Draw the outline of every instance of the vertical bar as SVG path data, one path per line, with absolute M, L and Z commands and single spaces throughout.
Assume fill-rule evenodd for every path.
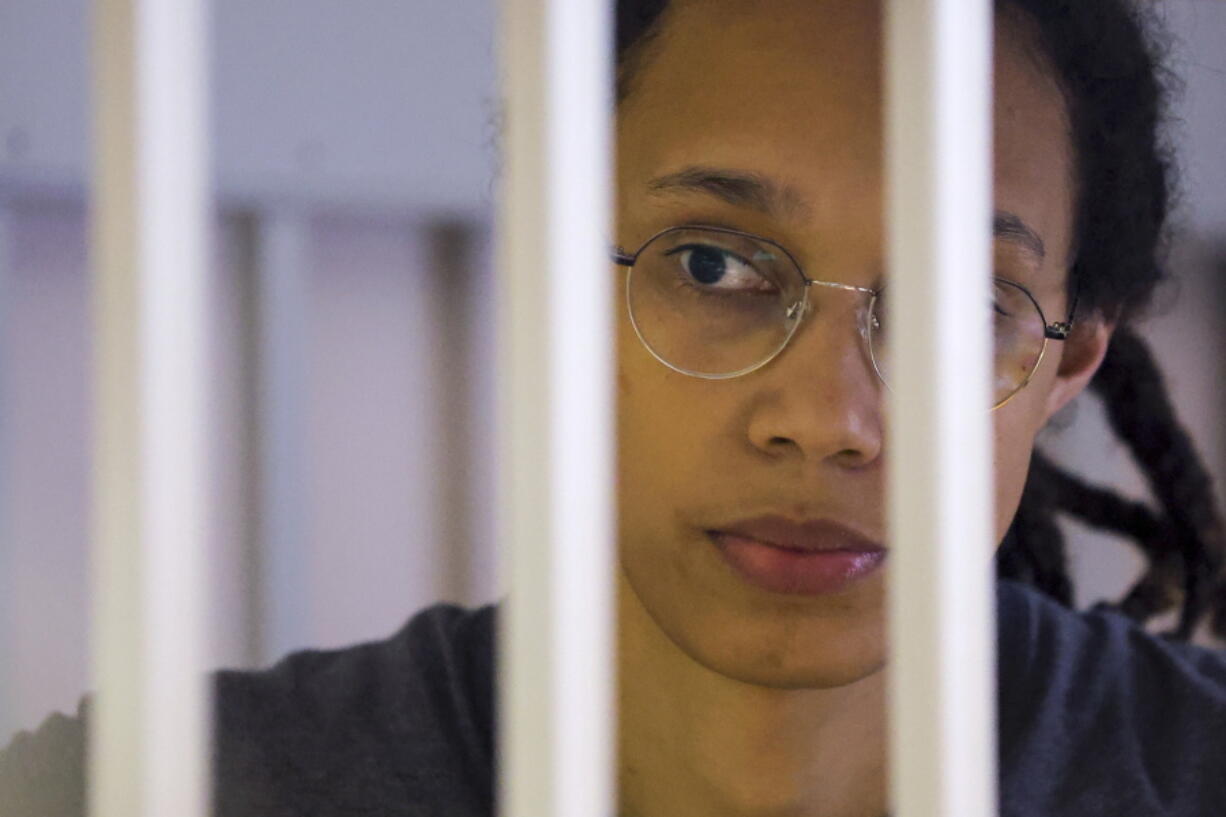
M 611 281 L 603 255 L 608 239 L 611 90 L 611 17 L 608 0 L 506 0 L 502 6 L 507 161 L 500 221 L 502 366 L 501 523 L 510 551 L 501 575 L 510 583 L 501 636 L 502 651 L 500 813 L 514 817 L 562 817 L 612 815 L 612 340 Z
M 96 411 L 94 541 L 96 703 L 91 718 L 90 813 L 99 817 L 203 817 L 207 810 L 207 726 L 204 675 L 205 503 L 205 224 L 204 18 L 201 0 L 101 0 L 95 8 L 94 33 L 96 143 L 93 212 L 96 344 Z
M 0 543 L 7 543 L 0 546 L 0 745 L 6 744 L 16 723 L 17 697 L 16 693 L 17 681 L 15 640 L 18 611 L 11 601 L 16 589 L 12 579 L 16 565 L 9 537 L 11 529 L 7 523 L 12 517 L 12 493 L 9 482 L 12 465 L 11 453 L 13 420 L 8 392 L 11 387 L 7 368 L 10 359 L 9 352 L 13 339 L 5 332 L 11 325 L 10 318 L 13 271 L 13 207 L 4 191 L 0 189 Z
M 262 511 L 260 413 L 264 408 L 261 398 L 261 358 L 260 237 L 261 217 L 255 210 L 238 210 L 222 218 L 222 241 L 229 251 L 224 264 L 226 279 L 215 283 L 212 349 L 216 357 L 212 365 L 219 385 L 227 379 L 223 373 L 230 372 L 233 404 L 221 410 L 232 413 L 229 445 L 232 462 L 219 465 L 233 469 L 222 482 L 232 482 L 213 500 L 221 505 L 213 510 L 221 517 L 231 513 L 237 540 L 229 553 L 216 555 L 212 561 L 220 566 L 213 576 L 214 586 L 220 589 L 219 581 L 232 581 L 232 592 L 215 595 L 214 604 L 232 603 L 233 609 L 218 612 L 212 617 L 213 627 L 231 627 L 233 658 L 239 666 L 254 667 L 264 664 L 268 658 L 266 645 L 263 536 L 260 528 L 264 518 Z M 214 638 L 215 654 L 224 655 L 224 640 Z M 214 469 L 219 467 L 215 456 Z
M 306 327 L 306 227 L 302 214 L 285 210 L 260 213 L 257 218 L 255 263 L 258 347 L 257 352 L 256 436 L 258 449 L 257 593 L 256 638 L 261 661 L 268 661 L 291 650 L 307 646 L 311 610 L 308 565 L 302 554 L 308 540 L 306 515 L 309 506 L 306 483 L 308 446 L 306 426 L 308 333 Z
M 905 340 L 894 345 L 896 384 L 890 399 L 891 454 L 889 483 L 892 554 L 890 605 L 891 649 L 891 743 L 892 797 L 897 817 L 978 817 L 996 813 L 993 619 L 991 571 L 993 490 L 990 467 L 988 319 L 990 247 L 990 7 L 986 0 L 889 0 L 887 7 L 887 145 L 889 254 L 897 337 Z
M 474 510 L 472 474 L 480 470 L 465 409 L 477 398 L 472 366 L 472 326 L 477 296 L 473 226 L 460 221 L 442 221 L 419 229 L 429 245 L 428 283 L 421 289 L 427 298 L 438 340 L 431 375 L 437 385 L 438 417 L 437 496 L 439 540 L 446 543 L 474 543 L 467 547 L 448 546 L 441 550 L 438 585 L 444 597 L 471 604 L 473 585 L 473 548 L 479 540 L 473 517 Z

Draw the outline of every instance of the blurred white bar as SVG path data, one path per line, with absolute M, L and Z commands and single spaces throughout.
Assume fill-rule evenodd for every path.
M 102 0 L 94 6 L 94 67 L 95 167 L 92 206 L 96 390 L 94 513 L 95 676 L 97 696 L 91 716 L 90 813 L 96 817 L 203 817 L 207 812 L 207 726 L 204 676 L 205 528 L 205 153 L 205 23 L 201 0 Z
M 500 388 L 500 498 L 503 589 L 509 591 L 501 621 L 499 812 L 506 817 L 610 817 L 613 813 L 612 763 L 613 683 L 612 533 L 613 529 L 612 279 L 608 262 L 612 18 L 608 0 L 506 0 L 501 4 L 502 58 L 506 106 L 505 163 L 499 228 Z
M 308 403 L 307 368 L 309 351 L 306 302 L 307 226 L 303 215 L 291 210 L 263 211 L 257 214 L 255 260 L 258 347 L 257 356 L 256 433 L 258 450 L 257 557 L 260 575 L 254 578 L 258 606 L 254 617 L 259 662 L 269 662 L 291 650 L 310 646 L 308 628 L 311 619 L 308 564 L 302 553 L 309 540 L 307 480 L 309 444 L 305 413 Z
M 990 222 L 991 12 L 988 0 L 889 0 L 887 7 L 887 154 L 889 255 L 894 325 L 894 390 L 890 399 L 890 497 L 891 770 L 894 817 L 981 817 L 996 813 L 995 685 L 993 584 L 991 578 L 993 482 L 990 467 L 989 316 Z

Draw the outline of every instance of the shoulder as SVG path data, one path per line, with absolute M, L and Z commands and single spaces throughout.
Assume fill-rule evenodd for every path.
M 392 816 L 443 813 L 466 816 L 492 814 L 493 792 L 495 606 L 472 609 L 441 603 L 418 612 L 391 638 L 336 650 L 294 652 L 270 668 L 258 671 L 223 671 L 214 675 L 214 795 L 218 817 L 269 817 L 374 813 Z M 89 708 L 86 701 L 75 718 L 53 715 L 34 734 L 24 733 L 0 754 L 0 797 L 6 817 L 74 817 L 85 814 L 85 750 Z
M 1004 814 L 1060 814 L 1201 815 L 1226 806 L 1226 654 L 1153 636 L 1117 613 L 1071 611 L 1023 585 L 1003 581 L 998 585 L 1000 745 Z
M 471 609 L 439 604 L 419 612 L 392 638 L 338 650 L 298 652 L 259 673 L 229 672 L 218 674 L 216 687 L 217 799 L 220 814 L 377 813 L 418 813 L 401 809 L 429 806 L 456 814 L 483 814 L 492 809 L 495 607 Z
M 3 814 L 15 817 L 76 817 L 85 813 L 85 737 L 83 725 L 88 714 L 88 702 L 83 700 L 74 718 L 58 713 L 49 716 L 35 732 L 19 732 L 8 746 L 0 750 L 0 802 L 4 805 Z
M 419 611 L 392 637 L 333 650 L 305 650 L 292 653 L 265 671 L 223 671 L 216 674 L 217 715 L 220 728 L 239 730 L 254 721 L 280 726 L 277 719 L 288 716 L 293 722 L 327 728 L 335 722 L 360 722 L 378 716 L 380 725 L 386 725 L 387 708 L 398 709 L 408 704 L 429 704 L 432 711 L 462 712 L 475 718 L 474 727 L 483 732 L 489 725 L 495 607 L 468 609 L 450 604 L 438 604 Z

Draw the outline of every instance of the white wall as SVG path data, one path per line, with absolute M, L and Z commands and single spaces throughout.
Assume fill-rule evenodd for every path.
M 214 0 L 212 89 L 216 178 L 223 199 L 279 196 L 430 211 L 454 211 L 483 216 L 487 210 L 496 107 L 493 90 L 493 3 L 485 0 Z M 0 6 L 0 181 L 17 179 L 80 187 L 89 163 L 89 4 L 84 0 L 6 0 Z

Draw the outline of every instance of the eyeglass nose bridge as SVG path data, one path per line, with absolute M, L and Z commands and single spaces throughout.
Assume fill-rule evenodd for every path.
M 831 282 L 811 279 L 806 277 L 804 283 L 807 292 L 810 287 L 815 286 L 859 293 L 874 296 L 878 294 L 878 290 L 870 288 L 852 285 L 839 282 Z
M 804 288 L 802 297 L 789 306 L 785 312 L 786 318 L 790 321 L 801 321 L 811 310 L 809 295 L 810 289 L 815 286 L 830 289 L 850 292 L 867 295 L 868 299 L 862 308 L 866 310 L 871 309 L 872 300 L 878 296 L 879 290 L 842 283 L 817 280 L 802 276 Z
M 804 288 L 801 296 L 785 310 L 786 319 L 795 323 L 784 344 L 772 355 L 772 359 L 783 353 L 784 349 L 792 344 L 793 340 L 800 330 L 800 325 L 803 320 L 813 309 L 810 300 L 810 289 L 816 287 L 853 293 L 868 296 L 857 308 L 862 314 L 857 322 L 860 336 L 864 345 L 863 350 L 873 371 L 884 386 L 888 387 L 873 353 L 869 336 L 873 305 L 882 290 L 842 283 L 812 279 L 801 274 Z

